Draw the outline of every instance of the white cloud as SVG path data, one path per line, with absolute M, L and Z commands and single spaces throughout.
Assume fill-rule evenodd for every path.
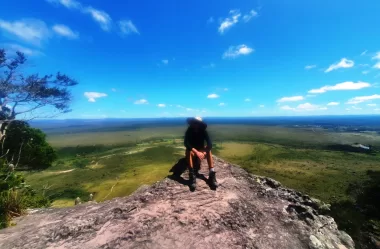
M 301 104 L 296 107 L 296 110 L 299 111 L 311 111 L 320 110 L 324 110 L 328 109 L 326 107 L 322 107 L 318 105 L 314 105 L 309 103 L 303 103 L 305 104 Z
M 193 111 L 193 109 L 191 108 L 186 108 L 186 111 Z
M 85 92 L 84 95 L 88 100 L 90 102 L 96 102 L 97 97 L 98 98 L 107 97 L 107 94 L 103 93 L 95 92 Z
M 360 81 L 356 83 L 348 81 L 349 82 L 345 82 L 339 83 L 333 86 L 327 85 L 317 89 L 313 89 L 308 92 L 309 93 L 324 93 L 328 91 L 348 90 L 358 90 L 364 88 L 371 87 L 371 84 L 370 84 L 366 82 L 360 82 Z
M 362 110 L 362 108 L 354 106 L 350 107 L 355 110 Z
M 161 108 L 166 107 L 166 105 L 164 104 L 158 104 L 157 106 Z
M 377 104 L 367 104 L 367 106 L 371 106 L 372 107 L 377 106 Z
M 135 33 L 136 34 L 140 34 L 138 30 L 134 24 L 133 24 L 131 20 L 123 20 L 119 21 L 119 27 L 122 34 L 127 35 Z
M 44 54 L 39 51 L 34 49 L 32 49 L 19 45 L 20 44 L 7 43 L 3 43 L 5 44 L 0 44 L 0 47 L 4 47 L 8 54 L 16 54 L 16 52 L 21 52 L 25 54 L 25 55 L 32 56 L 37 56 L 42 55 Z
M 148 104 L 148 101 L 145 99 L 139 99 L 141 100 L 137 100 L 133 103 L 139 105 L 144 104 Z
M 223 102 L 218 105 L 220 106 L 225 106 L 225 102 L 224 104 Z
M 223 58 L 234 58 L 238 57 L 242 55 L 248 55 L 253 52 L 255 50 L 243 44 L 242 45 L 236 46 L 230 46 L 228 50 L 223 54 Z
M 293 108 L 287 105 L 279 107 L 281 108 L 279 109 L 286 110 L 290 110 L 299 112 L 310 111 L 327 110 L 327 107 L 316 105 L 314 105 L 310 103 L 305 103 L 303 104 L 299 104 L 297 107 Z
M 362 52 L 361 55 L 362 56 L 367 55 L 365 54 L 369 51 L 367 50 L 366 50 Z
M 280 109 L 285 110 L 294 110 L 294 108 L 289 107 L 291 106 L 286 105 L 285 106 L 281 106 Z
M 371 100 L 380 99 L 380 95 L 376 94 L 375 95 L 367 96 L 363 96 L 351 98 L 352 99 L 348 100 L 347 104 L 356 104 Z
M 183 108 L 181 109 L 186 108 L 180 105 L 176 105 L 177 108 Z
M 326 105 L 328 106 L 336 106 L 340 104 L 339 102 L 331 102 Z
M 79 38 L 79 34 L 78 33 L 73 31 L 67 26 L 61 24 L 57 24 L 52 27 L 52 28 L 55 33 L 61 36 L 65 37 L 69 39 L 75 39 Z
M 366 70 L 368 71 L 361 71 L 363 72 L 361 73 L 365 75 L 369 73 L 371 71 Z
M 47 0 L 47 2 L 56 4 L 60 4 L 69 9 L 77 9 L 81 8 L 81 4 L 78 2 L 74 0 Z
M 169 63 L 169 60 L 165 59 L 161 61 L 163 62 L 162 63 L 166 65 Z
M 374 60 L 380 60 L 380 51 L 379 51 L 375 54 L 376 55 L 371 58 Z
M 249 22 L 252 18 L 257 16 L 258 14 L 255 10 L 251 10 L 249 13 L 243 16 L 243 19 L 245 22 Z
M 372 67 L 376 69 L 380 69 L 380 62 L 377 63 Z
M 211 99 L 218 98 L 219 98 L 219 95 L 218 95 L 214 93 L 212 94 L 210 94 L 206 97 Z
M 42 41 L 46 40 L 50 37 L 50 33 L 47 25 L 43 21 L 35 19 L 22 19 L 14 22 L 10 22 L 0 19 L 0 29 L 21 39 L 36 45 L 41 45 Z
M 251 100 L 250 98 L 247 98 L 243 101 L 248 102 L 252 101 Z
M 294 96 L 290 97 L 284 97 L 276 101 L 280 103 L 285 102 L 291 102 L 304 100 L 304 97 L 302 96 Z
M 306 65 L 305 68 L 307 70 L 308 70 L 318 67 L 315 65 Z
M 264 108 L 266 106 L 264 105 L 259 105 L 260 108 Z
M 90 6 L 84 9 L 84 13 L 89 13 L 95 22 L 97 22 L 104 31 L 109 31 L 112 25 L 112 20 L 110 16 L 105 12 L 101 10 L 96 9 Z
M 239 22 L 239 19 L 241 15 L 239 10 L 231 10 L 229 13 L 230 16 L 224 19 L 222 23 L 220 25 L 218 29 L 219 33 L 223 34 L 226 30 L 230 28 Z
M 326 73 L 342 68 L 350 68 L 354 66 L 354 61 L 352 60 L 350 60 L 346 58 L 342 58 L 340 62 L 335 63 L 331 65 L 330 66 L 329 68 L 325 70 Z
M 69 9 L 76 9 L 80 11 L 85 14 L 89 14 L 95 22 L 97 22 L 104 31 L 109 31 L 111 28 L 112 24 L 112 20 L 110 16 L 105 11 L 99 10 L 90 6 L 83 6 L 80 2 L 73 0 L 45 0 L 48 2 L 56 4 L 60 4 Z

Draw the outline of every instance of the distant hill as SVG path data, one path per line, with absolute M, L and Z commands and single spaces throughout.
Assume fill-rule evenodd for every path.
M 57 119 L 51 120 L 34 120 L 30 122 L 32 126 L 42 129 L 45 133 L 52 134 L 70 132 L 80 132 L 98 130 L 106 131 L 113 130 L 118 130 L 137 127 L 168 126 L 179 125 L 186 125 L 186 118 L 133 118 L 129 119 L 111 118 L 106 119 L 71 119 L 61 120 Z M 360 116 L 309 116 L 287 117 L 213 117 L 205 118 L 205 121 L 212 125 L 219 124 L 240 124 L 253 125 L 276 126 L 303 126 L 301 125 L 334 127 L 338 126 L 353 127 L 377 127 L 380 131 L 380 115 L 362 115 Z

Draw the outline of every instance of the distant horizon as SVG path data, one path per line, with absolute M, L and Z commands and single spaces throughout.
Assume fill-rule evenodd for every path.
M 325 114 L 327 115 L 310 115 L 278 116 L 200 116 L 204 119 L 217 119 L 224 118 L 228 119 L 255 118 L 295 118 L 318 117 L 370 117 L 379 116 L 379 119 L 380 118 L 380 114 L 329 114 L 331 115 Z M 57 118 L 35 119 L 30 122 L 41 121 L 54 121 L 75 120 L 107 120 L 116 119 L 120 120 L 139 119 L 186 119 L 190 117 L 195 117 L 193 116 L 183 116 L 179 117 L 116 117 L 94 118 Z

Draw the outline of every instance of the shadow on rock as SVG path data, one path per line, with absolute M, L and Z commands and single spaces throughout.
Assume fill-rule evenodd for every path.
M 176 181 L 181 184 L 189 187 L 190 191 L 195 191 L 190 188 L 190 181 L 185 179 L 181 176 L 187 169 L 187 165 L 186 158 L 181 158 L 177 163 L 173 165 L 171 169 L 168 171 L 172 173 L 172 175 L 167 176 L 168 178 L 173 180 Z
M 171 178 L 173 175 L 176 178 L 181 176 L 187 169 L 187 165 L 186 158 L 181 158 L 177 163 L 173 165 L 169 172 L 172 172 Z
M 190 188 L 190 181 L 185 179 L 181 176 L 187 170 L 188 166 L 186 159 L 187 158 L 181 158 L 177 163 L 173 165 L 171 169 L 168 171 L 172 173 L 173 174 L 168 176 L 168 178 L 178 182 L 179 183 L 185 185 L 189 187 L 190 191 L 195 191 L 195 189 Z M 205 181 L 210 187 L 208 179 L 206 178 L 204 174 L 198 174 L 195 176 L 199 179 Z M 194 163 L 195 161 L 194 168 L 197 173 L 200 169 L 200 161 L 195 158 Z

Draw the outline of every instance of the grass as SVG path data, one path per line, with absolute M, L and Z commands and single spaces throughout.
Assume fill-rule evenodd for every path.
M 136 143 L 140 143 L 144 141 L 149 141 L 155 139 L 164 139 L 170 138 L 181 137 L 184 133 L 186 128 L 182 126 L 176 126 L 174 127 L 167 127 L 145 128 L 131 130 L 121 131 L 89 132 L 77 133 L 57 134 L 48 136 L 48 141 L 53 147 L 58 148 L 72 147 L 74 148 L 78 146 L 88 146 L 101 145 L 105 147 L 108 146 L 124 146 L 127 144 L 135 145 Z
M 351 198 L 346 192 L 350 183 L 368 180 L 366 173 L 369 170 L 380 170 L 379 157 L 377 156 L 355 153 L 351 153 L 336 151 L 330 151 L 311 149 L 301 149 L 288 147 L 279 145 L 229 142 L 230 143 L 223 143 L 223 148 L 217 154 L 229 161 L 241 166 L 250 172 L 255 174 L 267 176 L 276 179 L 286 186 L 298 190 L 329 203 Z
M 73 205 L 75 197 L 80 197 L 83 201 L 88 201 L 90 193 L 95 193 L 94 200 L 98 201 L 102 201 L 117 197 L 129 195 L 142 185 L 147 184 L 151 184 L 162 179 L 169 174 L 169 170 L 173 165 L 182 155 L 178 149 L 169 146 L 157 145 L 156 147 L 129 154 L 125 153 L 121 154 L 116 154 L 113 150 L 109 157 L 99 157 L 95 155 L 88 156 L 88 160 L 92 163 L 85 168 L 70 168 L 70 162 L 66 162 L 64 166 L 59 165 L 48 170 L 40 172 L 25 172 L 26 181 L 34 188 L 41 191 L 48 188 L 45 193 L 54 200 L 53 206 L 58 207 Z M 112 192 L 110 191 L 114 185 Z

